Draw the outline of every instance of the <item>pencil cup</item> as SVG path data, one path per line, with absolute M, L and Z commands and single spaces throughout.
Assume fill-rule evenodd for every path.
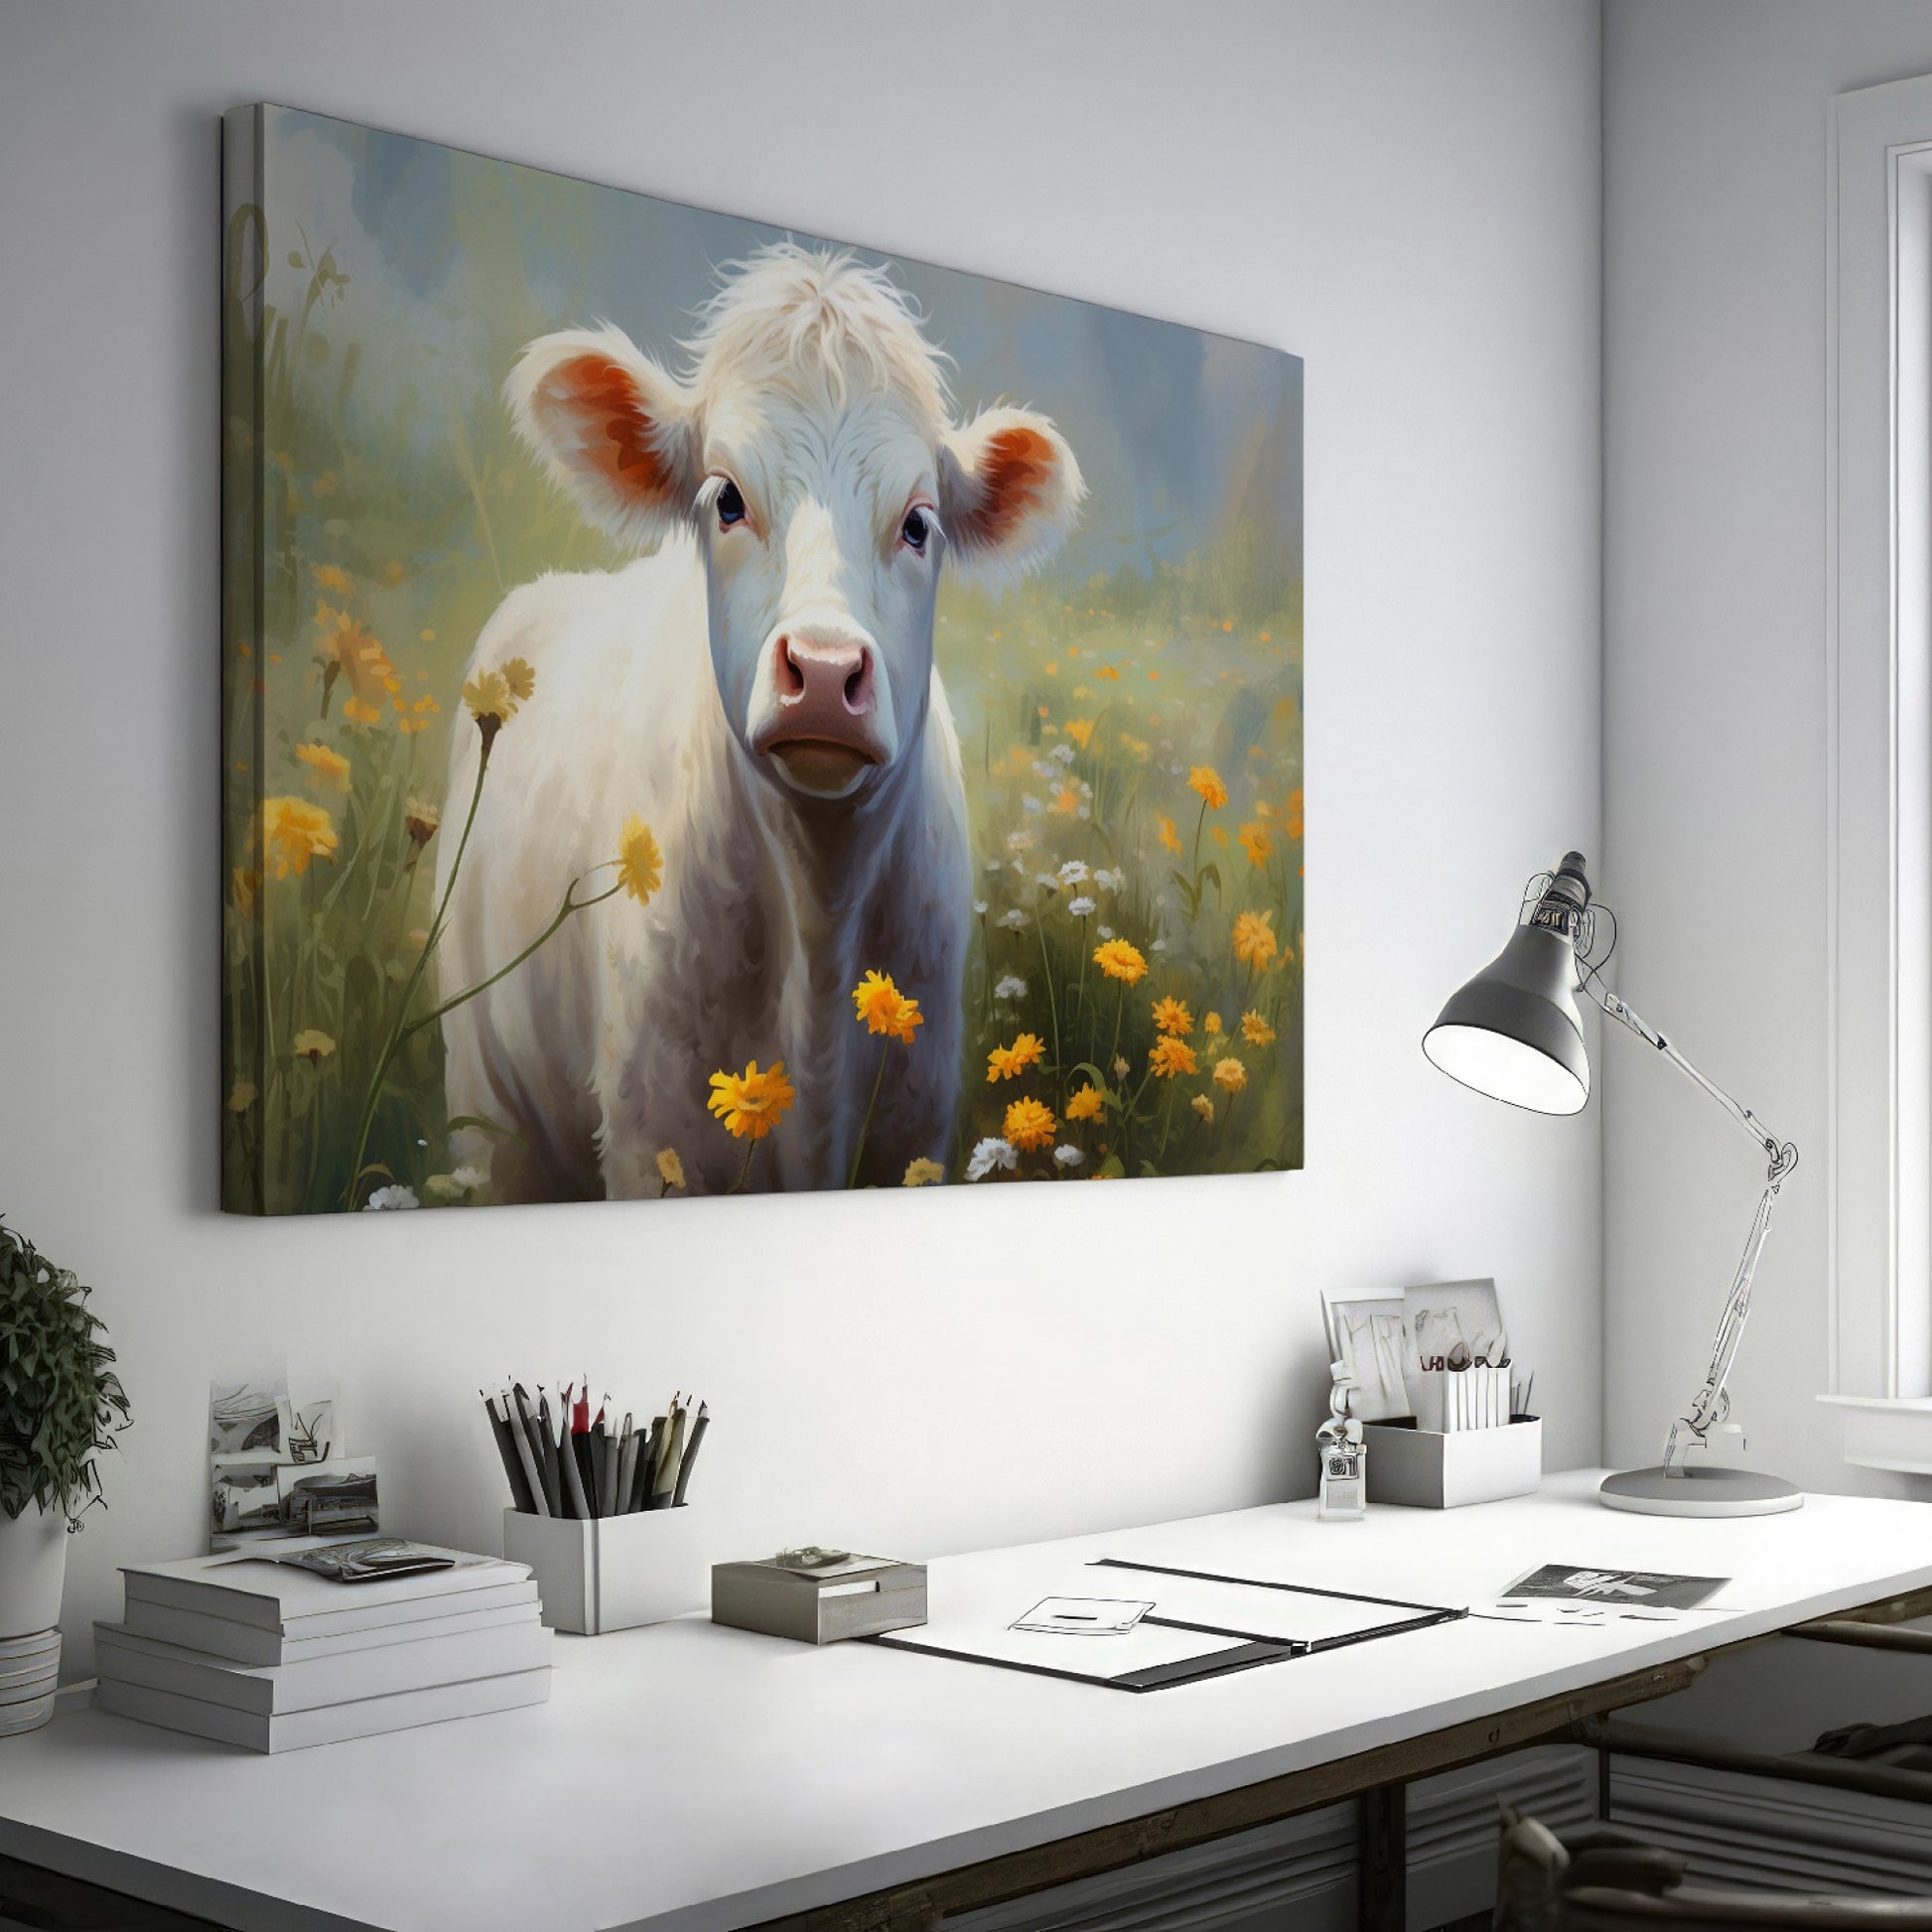
M 1541 1474 L 1541 1426 L 1539 1418 L 1516 1416 L 1506 1426 L 1444 1431 L 1422 1428 L 1408 1418 L 1364 1425 L 1368 1496 L 1370 1504 L 1394 1503 L 1433 1508 L 1453 1507 L 1531 1493 L 1539 1489 Z
M 503 1521 L 503 1554 L 507 1560 L 528 1565 L 539 1587 L 542 1623 L 560 1631 L 593 1635 L 657 1622 L 708 1607 L 709 1570 L 697 1510 L 682 1506 L 592 1520 L 542 1517 L 505 1509 Z

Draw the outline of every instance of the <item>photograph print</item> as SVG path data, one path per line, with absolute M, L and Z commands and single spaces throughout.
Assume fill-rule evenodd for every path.
M 805 1189 L 1246 1173 L 1303 1165 L 1302 362 L 1281 350 L 573 180 L 295 110 L 255 106 L 228 115 L 224 272 L 224 1206 L 272 1214 Z

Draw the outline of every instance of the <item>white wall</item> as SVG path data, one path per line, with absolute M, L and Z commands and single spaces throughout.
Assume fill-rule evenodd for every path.
M 1868 1478 L 1840 1461 L 1838 1421 L 1811 1400 L 1826 1387 L 1826 1250 L 1825 223 L 1829 102 L 1836 93 L 1932 70 L 1932 9 L 1921 0 L 1610 0 L 1605 10 L 1605 779 L 1609 862 L 1601 887 L 1624 920 L 1621 990 L 1714 1077 L 1734 1090 L 1805 1156 L 1770 1235 L 1734 1390 L 1757 1461 L 1811 1487 L 1910 1489 L 1903 1479 Z M 1694 1391 L 1762 1173 L 1762 1159 L 1702 1100 L 1629 1043 L 1605 1077 L 1606 1455 L 1654 1462 L 1673 1408 Z
M 0 578 L 7 595 L 0 710 L 0 1206 L 99 1288 L 139 1421 L 70 1570 L 69 1630 L 116 1608 L 115 1561 L 192 1550 L 202 1534 L 206 1378 L 272 1362 L 343 1391 L 401 1527 L 487 1546 L 502 1486 L 474 1397 L 482 1380 L 594 1368 L 631 1388 L 703 1387 L 715 1405 L 702 1493 L 721 1555 L 816 1537 L 917 1555 L 1306 1494 L 1325 1373 L 1316 1297 L 1471 1272 L 1500 1279 L 1519 1355 L 1536 1364 L 1553 1465 L 1592 1460 L 1599 1441 L 1599 1173 L 1595 1120 L 1535 1121 L 1470 1097 L 1427 1068 L 1416 1040 L 1445 994 L 1503 940 L 1525 876 L 1598 833 L 1598 21 L 1588 0 L 1136 7 L 1007 0 L 931 17 L 901 5 L 685 7 L 210 3 L 8 5 L 0 17 Z M 216 1215 L 216 114 L 265 97 L 1243 335 L 1304 353 L 1308 364 L 1309 1165 L 1304 1174 L 1198 1182 L 252 1223 Z

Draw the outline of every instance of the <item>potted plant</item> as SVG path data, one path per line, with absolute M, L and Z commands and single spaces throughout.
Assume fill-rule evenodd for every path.
M 78 1529 L 80 1512 L 101 1496 L 94 1458 L 129 1421 L 129 1407 L 103 1339 L 103 1323 L 85 1307 L 89 1292 L 71 1272 L 52 1265 L 20 1233 L 0 1222 L 0 1641 L 51 1629 L 58 1622 L 65 1572 L 66 1533 Z

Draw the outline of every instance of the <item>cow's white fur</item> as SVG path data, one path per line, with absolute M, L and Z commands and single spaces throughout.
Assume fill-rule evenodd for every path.
M 939 353 L 924 340 L 908 300 L 880 272 L 787 242 L 731 269 L 674 375 L 610 327 L 557 333 L 529 345 L 505 388 L 516 428 L 591 518 L 626 542 L 660 547 L 619 572 L 546 576 L 511 593 L 478 638 L 473 670 L 522 655 L 536 670 L 535 696 L 497 737 L 438 963 L 446 999 L 511 959 L 555 914 L 567 884 L 611 860 L 627 812 L 649 822 L 664 852 L 664 887 L 645 906 L 622 894 L 579 914 L 514 974 L 445 1018 L 449 1108 L 510 1129 L 493 1147 L 496 1189 L 509 1198 L 657 1193 L 659 1150 L 675 1147 L 693 1190 L 722 1190 L 737 1181 L 744 1152 L 705 1110 L 711 1070 L 783 1060 L 798 1102 L 754 1163 L 753 1186 L 836 1186 L 845 1180 L 883 1042 L 855 1023 L 849 989 L 875 967 L 919 999 L 926 1023 L 889 1070 L 868 1137 L 864 1179 L 896 1180 L 913 1156 L 946 1159 L 957 1081 L 971 881 L 958 744 L 931 646 L 939 556 L 997 575 L 1049 555 L 1076 511 L 1083 487 L 1071 453 L 1043 417 L 1004 408 L 954 427 Z M 848 642 L 874 659 L 880 759 L 834 797 L 808 793 L 751 745 L 773 703 L 772 652 L 785 634 Z M 481 736 L 467 717 L 456 724 L 441 859 L 445 879 L 476 781 Z M 752 507 L 746 525 L 721 531 L 715 505 L 728 474 Z M 937 529 L 923 556 L 898 536 L 909 503 L 926 506 Z M 625 397 L 625 463 L 609 461 L 612 395 Z M 1013 451 L 1026 455 L 1024 487 L 1014 485 Z

